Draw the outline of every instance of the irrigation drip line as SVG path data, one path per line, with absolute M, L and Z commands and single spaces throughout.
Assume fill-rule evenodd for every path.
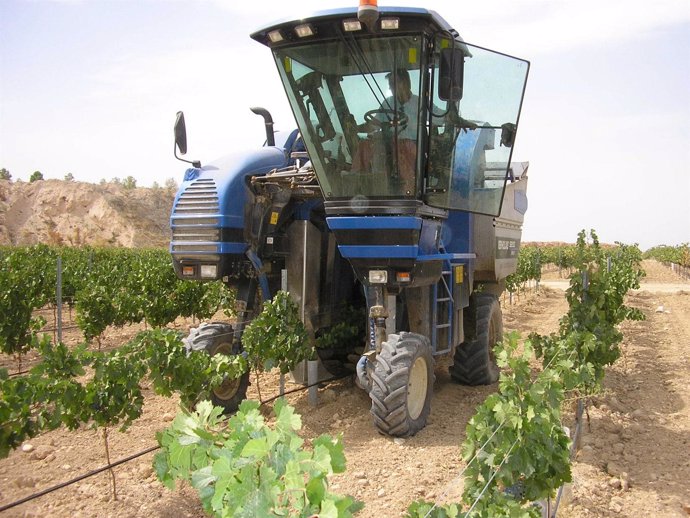
M 73 484 L 112 468 L 130 461 L 152 452 L 160 448 L 160 446 L 154 446 L 146 449 L 97 469 L 88 472 L 70 480 L 50 487 L 38 492 L 6 505 L 0 506 L 0 513 L 22 504 Z
M 96 475 L 125 463 L 129 462 L 154 451 L 160 449 L 160 446 L 153 446 L 146 449 L 114 462 L 88 472 L 62 483 L 50 487 L 0 507 L 0 513 L 48 494 L 79 482 L 85 479 Z M 282 394 L 260 401 L 260 406 L 263 406 L 286 395 L 297 392 L 306 390 L 314 386 L 339 380 L 352 375 L 352 373 L 336 376 L 311 384 L 286 391 Z
M 309 388 L 323 384 L 328 383 L 342 379 L 353 375 L 353 373 L 349 373 L 337 376 L 336 376 L 310 384 L 283 392 L 283 394 L 280 394 L 267 399 L 260 402 L 262 406 L 266 404 L 276 400 L 286 395 L 297 392 L 309 389 Z

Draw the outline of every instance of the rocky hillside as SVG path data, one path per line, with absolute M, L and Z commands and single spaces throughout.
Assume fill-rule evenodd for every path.
M 76 246 L 83 245 L 137 247 L 166 247 L 169 240 L 169 217 L 174 196 L 171 190 L 159 188 L 143 188 L 125 189 L 120 185 L 108 183 L 100 185 L 73 181 L 43 180 L 31 183 L 0 180 L 0 245 L 25 245 L 41 243 Z

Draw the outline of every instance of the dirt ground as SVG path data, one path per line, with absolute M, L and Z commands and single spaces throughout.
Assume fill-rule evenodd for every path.
M 642 289 L 629 295 L 628 303 L 643 310 L 647 320 L 623 324 L 623 357 L 607 373 L 604 392 L 593 401 L 573 468 L 574 480 L 557 515 L 568 517 L 632 516 L 679 517 L 690 515 L 690 285 L 656 262 L 643 263 L 648 274 Z M 462 490 L 460 449 L 467 423 L 477 407 L 495 387 L 468 388 L 451 382 L 445 362 L 438 362 L 431 415 L 427 427 L 410 439 L 394 439 L 377 434 L 371 423 L 369 397 L 347 379 L 320 389 L 320 405 L 310 408 L 305 391 L 287 397 L 304 419 L 303 435 L 310 438 L 325 432 L 343 432 L 348 473 L 331 478 L 334 491 L 353 495 L 366 504 L 359 517 L 398 517 L 417 497 L 442 502 L 457 501 Z M 113 500 L 108 472 L 82 480 L 0 514 L 9 517 L 204 517 L 195 490 L 185 486 L 170 492 L 158 482 L 151 467 L 153 452 L 114 468 L 118 498 Z M 101 433 L 86 427 L 76 432 L 60 430 L 35 438 L 0 462 L 0 507 L 106 464 Z M 547 273 L 538 293 L 528 293 L 502 303 L 506 330 L 517 330 L 524 336 L 533 331 L 544 334 L 554 331 L 567 308 L 557 272 Z M 116 460 L 156 445 L 154 432 L 168 425 L 177 411 L 177 401 L 156 396 L 148 388 L 144 415 L 126 432 L 110 431 L 110 460 Z M 263 375 L 259 383 L 264 399 L 277 393 L 277 375 Z M 113 330 L 103 345 L 125 341 L 136 329 Z M 252 383 L 249 396 L 257 398 L 256 383 Z M 547 287 L 552 280 L 558 287 Z

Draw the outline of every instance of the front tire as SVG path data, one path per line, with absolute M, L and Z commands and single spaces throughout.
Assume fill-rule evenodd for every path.
M 203 350 L 212 356 L 217 354 L 236 355 L 241 353 L 241 344 L 233 345 L 234 330 L 232 325 L 224 323 L 208 323 L 200 326 L 189 338 L 188 346 L 194 350 Z M 240 378 L 224 380 L 219 386 L 211 389 L 211 400 L 214 405 L 223 407 L 225 414 L 237 412 L 241 402 L 246 398 L 246 394 L 249 383 L 249 372 L 245 372 Z
M 493 348 L 498 341 L 502 340 L 503 334 L 503 328 L 502 315 L 499 302 L 495 295 L 487 293 L 475 293 L 471 298 L 465 322 L 466 340 L 457 347 L 454 356 L 454 363 L 449 369 L 451 377 L 459 383 L 472 386 L 493 384 L 498 380 L 500 372 L 493 354 Z
M 434 361 L 428 339 L 421 335 L 405 332 L 390 335 L 387 341 L 382 344 L 381 352 L 377 354 L 371 374 L 371 388 L 369 394 L 372 401 L 371 411 L 375 425 L 382 434 L 401 437 L 414 435 L 425 426 L 429 414 L 434 380 Z

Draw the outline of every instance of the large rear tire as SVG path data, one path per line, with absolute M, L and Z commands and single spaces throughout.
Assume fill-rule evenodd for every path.
M 202 325 L 189 336 L 188 345 L 192 350 L 203 350 L 212 356 L 216 354 L 236 355 L 241 353 L 241 344 L 233 345 L 234 330 L 232 325 L 224 323 L 207 323 Z M 219 386 L 211 389 L 211 400 L 214 405 L 223 407 L 225 413 L 233 413 L 237 411 L 241 402 L 246 398 L 246 394 L 249 383 L 249 372 L 245 372 L 239 379 L 227 379 Z
M 434 379 L 434 361 L 428 339 L 421 335 L 405 332 L 390 335 L 382 345 L 381 353 L 377 354 L 371 374 L 371 388 L 369 394 L 372 401 L 371 411 L 375 425 L 382 434 L 401 437 L 414 435 L 425 426 L 430 410 Z
M 471 298 L 465 321 L 466 340 L 457 347 L 454 356 L 454 363 L 449 369 L 451 377 L 459 383 L 472 386 L 493 384 L 498 380 L 500 372 L 493 354 L 493 348 L 498 341 L 502 340 L 503 334 L 503 328 L 502 315 L 499 302 L 495 295 L 487 293 L 474 293 Z

